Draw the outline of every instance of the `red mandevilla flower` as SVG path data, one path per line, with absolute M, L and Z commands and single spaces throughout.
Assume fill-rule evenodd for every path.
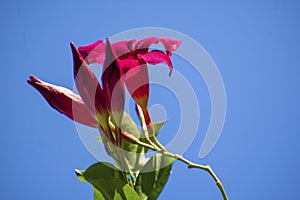
M 109 127 L 109 115 L 114 119 L 112 120 L 117 120 L 117 124 L 120 124 L 121 117 L 123 113 L 124 109 L 124 105 L 125 97 L 124 87 L 121 80 L 121 72 L 118 66 L 117 59 L 111 47 L 108 39 L 107 38 L 106 52 L 105 56 L 104 69 L 102 75 L 102 83 L 103 89 L 100 85 L 97 78 L 94 74 L 73 43 L 71 45 L 74 61 L 74 77 L 76 86 L 79 93 L 83 100 L 86 104 L 90 111 L 97 119 L 106 136 L 110 139 L 110 141 L 114 140 Z M 120 138 L 118 134 L 116 138 L 116 142 L 120 145 Z M 113 91 L 116 91 L 117 95 L 112 98 Z M 116 130 L 119 134 L 119 129 Z M 119 119 L 115 119 L 116 116 Z
M 121 131 L 119 125 L 123 115 L 125 98 L 124 85 L 126 85 L 128 90 L 135 101 L 142 109 L 147 125 L 151 125 L 151 121 L 148 110 L 149 88 L 149 81 L 147 63 L 152 64 L 166 63 L 169 67 L 171 76 L 172 68 L 172 64 L 170 57 L 181 43 L 181 41 L 165 38 L 159 38 L 151 37 L 139 41 L 131 40 L 121 41 L 111 44 L 107 38 L 106 43 L 100 40 L 92 44 L 86 46 L 82 46 L 77 49 L 75 45 L 71 42 L 71 47 L 73 55 L 75 84 L 79 94 L 78 95 L 68 89 L 47 83 L 31 75 L 28 83 L 37 89 L 45 98 L 50 105 L 57 110 L 77 122 L 94 127 L 100 127 L 106 137 L 115 144 L 120 145 L 121 137 Z M 93 63 L 97 63 L 103 65 L 103 70 L 101 78 L 102 84 L 102 88 L 97 78 L 88 65 Z M 160 41 L 163 45 L 166 52 L 155 50 L 149 51 L 150 46 Z M 117 137 L 113 137 L 110 126 L 109 120 L 113 121 L 115 125 L 114 131 Z
M 134 40 L 120 41 L 112 44 L 112 47 L 115 51 L 118 58 L 118 65 L 125 77 L 124 81 L 130 94 L 135 101 L 142 109 L 145 119 L 147 125 L 151 125 L 151 121 L 148 110 L 149 90 L 149 79 L 147 67 L 147 63 L 152 64 L 158 64 L 163 62 L 167 64 L 170 70 L 169 76 L 172 72 L 172 63 L 170 57 L 174 51 L 178 48 L 181 43 L 181 41 L 168 38 L 163 38 L 149 37 L 141 40 L 137 42 Z M 100 40 L 92 44 L 85 46 L 79 47 L 79 51 L 84 56 L 87 63 L 93 63 L 104 64 L 105 52 L 105 43 Z M 162 51 L 156 50 L 149 51 L 150 46 L 153 44 L 157 44 L 158 42 L 162 43 L 165 49 L 166 53 Z

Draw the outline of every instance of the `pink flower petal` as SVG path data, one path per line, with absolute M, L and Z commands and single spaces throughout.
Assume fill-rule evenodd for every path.
M 150 38 L 146 38 L 139 41 L 135 44 L 135 49 L 138 54 L 144 54 L 148 52 L 149 47 L 153 44 L 157 44 L 159 41 L 159 39 L 155 37 L 148 37 Z
M 125 40 L 117 42 L 111 44 L 112 48 L 113 49 L 116 56 L 117 57 L 120 59 L 128 58 L 129 54 L 133 53 L 133 44 L 137 41 L 134 39 L 131 40 Z
M 143 55 L 138 55 L 139 58 L 144 60 L 146 63 L 153 64 L 158 64 L 163 62 L 167 64 L 169 68 L 170 72 L 169 71 L 169 76 L 171 76 L 173 67 L 172 68 L 172 63 L 170 57 L 163 52 L 162 51 L 154 50 L 152 51 L 147 53 Z
M 148 126 L 148 129 L 151 128 L 153 129 L 153 127 L 151 119 L 150 114 L 148 110 L 148 108 L 142 108 L 143 113 L 146 125 Z M 153 134 L 151 133 L 150 133 L 148 134 Z M 151 125 L 152 127 L 150 127 Z
M 90 111 L 94 116 L 98 113 L 106 113 L 107 111 L 103 97 L 103 91 L 99 83 L 97 78 L 92 71 L 79 52 L 76 47 L 73 43 L 71 43 L 71 47 L 73 55 L 74 67 L 74 78 L 77 89 L 82 99 L 87 106 Z
M 164 46 L 166 50 L 168 56 L 171 56 L 174 51 L 181 45 L 182 41 L 169 38 L 160 38 L 160 41 Z
M 149 80 L 148 71 L 146 63 L 142 60 L 139 61 L 130 59 L 125 59 L 127 60 L 120 60 L 119 63 L 120 68 L 123 70 L 125 83 L 128 90 L 135 102 L 143 108 L 147 108 L 148 104 L 149 94 Z
M 106 56 L 104 64 L 104 67 L 102 75 L 102 83 L 106 99 L 106 102 L 109 109 L 111 111 L 115 114 L 117 118 L 121 117 L 120 114 L 123 115 L 125 99 L 124 83 L 122 77 L 122 72 L 119 67 L 118 64 L 118 59 L 116 56 L 108 38 L 107 37 L 106 44 Z
M 89 45 L 83 46 L 81 46 L 78 48 L 79 52 L 85 60 L 86 60 L 87 64 L 92 64 L 94 63 L 101 64 L 103 65 L 105 57 L 105 50 L 106 46 L 104 42 L 101 40 L 96 41 L 96 42 Z
M 121 60 L 118 60 L 118 64 L 120 69 L 121 69 L 123 74 L 126 74 L 130 69 L 134 69 L 134 68 L 139 66 L 140 64 L 139 60 L 133 59 L 125 59 Z
M 40 92 L 49 104 L 50 106 L 71 119 L 82 124 L 93 127 L 97 127 L 98 123 L 88 110 L 86 106 L 82 100 L 79 95 L 68 89 L 63 87 L 47 83 L 39 79 L 32 75 L 31 75 L 29 80 L 27 80 L 28 83 Z

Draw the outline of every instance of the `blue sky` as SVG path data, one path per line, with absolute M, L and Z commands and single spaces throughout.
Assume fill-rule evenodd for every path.
M 33 74 L 47 81 L 73 88 L 72 61 L 69 42 L 73 41 L 78 45 L 84 45 L 129 29 L 152 26 L 168 28 L 181 32 L 193 38 L 205 48 L 217 65 L 222 76 L 227 94 L 227 115 L 225 125 L 219 141 L 211 153 L 202 160 L 198 160 L 198 154 L 210 116 L 209 101 L 202 79 L 190 79 L 199 89 L 198 98 L 204 103 L 198 135 L 184 156 L 196 162 L 211 165 L 222 180 L 230 199 L 300 199 L 298 184 L 300 163 L 299 156 L 299 77 L 299 46 L 300 38 L 299 17 L 300 2 L 290 0 L 232 1 L 174 1 L 170 3 L 155 0 L 150 2 L 134 1 L 127 2 L 109 1 L 60 1 L 56 0 L 40 1 L 20 1 L 13 0 L 0 2 L 1 73 L 1 85 L 2 91 L 1 106 L 2 114 L 1 121 L 2 129 L 0 137 L 1 175 L 1 199 L 93 199 L 92 191 L 89 185 L 78 181 L 73 171 L 75 168 L 84 169 L 97 160 L 83 147 L 72 121 L 52 110 L 37 92 L 25 83 L 29 74 Z M 200 170 L 188 170 L 185 165 L 178 162 L 174 166 L 172 175 L 159 199 L 221 199 L 218 189 L 208 174 Z M 167 142 L 176 128 L 179 114 L 176 110 L 176 101 L 161 100 L 154 94 L 151 99 L 150 104 L 161 103 L 165 106 L 169 121 L 160 135 L 162 141 Z M 193 73 L 189 68 L 185 69 L 184 62 L 174 60 L 174 67 L 188 76 Z M 160 89 L 153 87 L 153 93 Z

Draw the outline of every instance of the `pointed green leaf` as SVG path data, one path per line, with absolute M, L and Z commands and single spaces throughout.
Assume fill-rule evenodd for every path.
M 122 149 L 125 151 L 119 151 L 119 152 L 122 156 L 122 158 L 126 160 L 126 163 L 128 163 L 130 168 L 133 172 L 137 171 L 144 165 L 145 155 L 143 147 L 140 146 L 136 144 L 133 144 L 125 140 L 122 140 Z M 121 129 L 134 136 L 137 138 L 141 138 L 141 134 L 137 126 L 131 117 L 125 112 L 124 113 L 121 124 Z
M 138 195 L 131 186 L 130 186 L 121 180 L 116 178 L 110 177 L 111 178 L 99 179 L 94 179 L 90 181 L 93 185 L 103 197 L 107 200 L 138 200 L 140 199 Z
M 131 186 L 126 183 L 123 173 L 109 163 L 103 163 L 99 162 L 94 164 L 84 171 L 83 174 L 84 179 L 91 183 L 95 189 L 94 192 L 94 200 L 100 200 L 104 199 L 107 200 L 120 200 L 125 199 L 140 200 L 138 195 Z
M 123 130 L 133 135 L 138 138 L 140 137 L 140 133 L 137 126 L 133 120 L 128 113 L 124 112 L 122 119 L 122 121 L 120 127 Z
M 147 195 L 149 200 L 153 200 L 157 199 L 164 187 L 167 182 L 168 179 L 171 171 L 172 165 L 175 159 L 172 158 L 161 154 L 154 154 L 145 165 L 138 176 L 137 181 L 135 186 L 135 190 L 137 191 L 141 198 L 143 198 L 146 194 L 146 197 Z
M 135 123 L 129 115 L 125 112 L 124 113 L 120 127 L 123 131 L 125 131 L 130 134 L 136 137 L 136 138 L 140 138 L 140 136 L 141 136 L 136 124 Z M 122 148 L 130 152 L 136 152 L 139 145 L 133 144 L 124 140 L 122 142 Z
M 105 200 L 105 199 L 101 193 L 100 191 L 93 187 L 94 189 L 94 200 Z
M 87 182 L 89 181 L 85 180 L 83 173 L 84 173 L 84 170 L 80 170 L 76 169 L 74 170 L 76 174 L 78 179 L 83 182 Z
M 157 122 L 153 123 L 153 126 L 155 131 L 153 132 L 155 132 L 155 136 L 157 136 L 162 127 L 166 124 L 164 123 L 167 123 L 167 120 L 159 122 Z
M 140 200 L 139 196 L 138 195 L 132 187 L 127 184 L 125 185 L 124 185 L 122 189 L 126 198 L 124 199 L 129 200 Z
M 98 140 L 96 141 L 100 141 L 98 142 L 103 143 L 103 139 L 104 138 L 100 137 L 95 138 Z
M 138 195 L 131 186 L 130 186 L 121 180 L 116 178 L 110 177 L 111 178 L 92 179 L 90 180 L 93 185 L 93 186 L 99 191 L 95 193 L 100 197 L 99 193 L 103 196 L 105 200 L 138 200 L 140 199 Z
M 99 162 L 90 166 L 87 170 L 83 171 L 83 176 L 85 179 L 85 180 L 89 181 L 89 179 L 95 179 L 113 177 L 118 178 L 124 181 L 125 181 L 124 174 L 113 165 L 111 163 L 103 162 Z

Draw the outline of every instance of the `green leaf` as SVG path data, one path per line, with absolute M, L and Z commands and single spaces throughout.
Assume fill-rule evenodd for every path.
M 154 154 L 149 160 L 142 169 L 140 173 L 137 178 L 137 181 L 135 187 L 136 192 L 140 195 L 140 198 L 144 198 L 144 200 L 146 195 L 148 200 L 153 200 L 157 199 L 164 187 L 167 182 L 168 179 L 171 172 L 172 165 L 175 160 L 174 158 L 160 154 Z
M 92 179 L 91 182 L 93 185 L 104 198 L 104 199 L 109 200 L 138 200 L 140 199 L 138 195 L 131 186 L 130 186 L 121 180 L 116 178 L 111 177 L 109 178 Z
M 157 136 L 160 130 L 164 125 L 166 122 L 167 124 L 167 120 L 159 122 L 157 122 L 153 123 L 153 126 L 155 131 L 153 132 L 155 132 L 155 136 Z
M 89 181 L 85 180 L 83 173 L 84 173 L 84 170 L 80 170 L 76 169 L 74 170 L 76 174 L 78 179 L 83 182 L 87 182 Z
M 120 128 L 124 131 L 128 132 L 129 133 L 137 138 L 141 138 L 139 137 L 141 136 L 138 128 L 137 127 L 137 126 L 130 116 L 125 112 L 124 113 L 121 123 Z M 124 140 L 122 142 L 122 148 L 130 152 L 136 152 L 138 145 L 134 144 L 131 143 Z
M 121 200 L 126 199 L 139 200 L 139 196 L 130 185 L 126 183 L 125 178 L 123 173 L 117 169 L 112 165 L 108 163 L 103 163 L 99 162 L 94 164 L 84 171 L 83 174 L 84 179 L 91 183 L 94 188 L 94 200 L 101 200 L 103 199 L 108 200 Z
M 85 179 L 85 180 L 89 181 L 89 179 L 95 179 L 112 177 L 121 179 L 121 180 L 125 181 L 124 174 L 113 165 L 111 163 L 103 162 L 99 162 L 92 165 L 86 170 L 80 172 L 83 172 L 83 176 Z
M 103 139 L 104 138 L 100 137 L 95 138 L 98 140 L 96 141 L 100 141 L 98 142 L 103 143 Z
M 145 157 L 144 148 L 136 144 L 133 144 L 125 140 L 122 140 L 122 150 L 118 152 L 125 161 L 126 159 L 126 163 L 128 163 L 130 169 L 134 172 L 138 171 L 145 163 L 144 164 Z M 141 136 L 141 134 L 137 126 L 131 117 L 130 117 L 125 111 L 121 122 L 120 128 L 125 131 L 139 139 Z
M 157 122 L 153 123 L 154 131 L 155 136 L 157 136 L 159 132 L 164 125 L 167 121 L 166 119 L 165 121 Z M 148 153 L 146 152 L 150 149 L 143 147 L 143 148 L 144 153 Z M 147 142 L 146 138 L 141 138 L 141 141 L 147 143 Z M 150 140 L 153 136 L 151 137 L 150 135 Z
M 132 187 L 127 184 L 125 184 L 122 188 L 123 191 L 125 196 L 125 199 L 130 200 L 140 200 L 138 195 Z
M 94 189 L 94 200 L 105 200 L 105 199 L 101 193 L 100 191 L 93 187 Z
M 140 133 L 138 128 L 134 121 L 133 120 L 128 113 L 124 112 L 121 123 L 120 128 L 133 135 L 138 138 L 140 137 Z

